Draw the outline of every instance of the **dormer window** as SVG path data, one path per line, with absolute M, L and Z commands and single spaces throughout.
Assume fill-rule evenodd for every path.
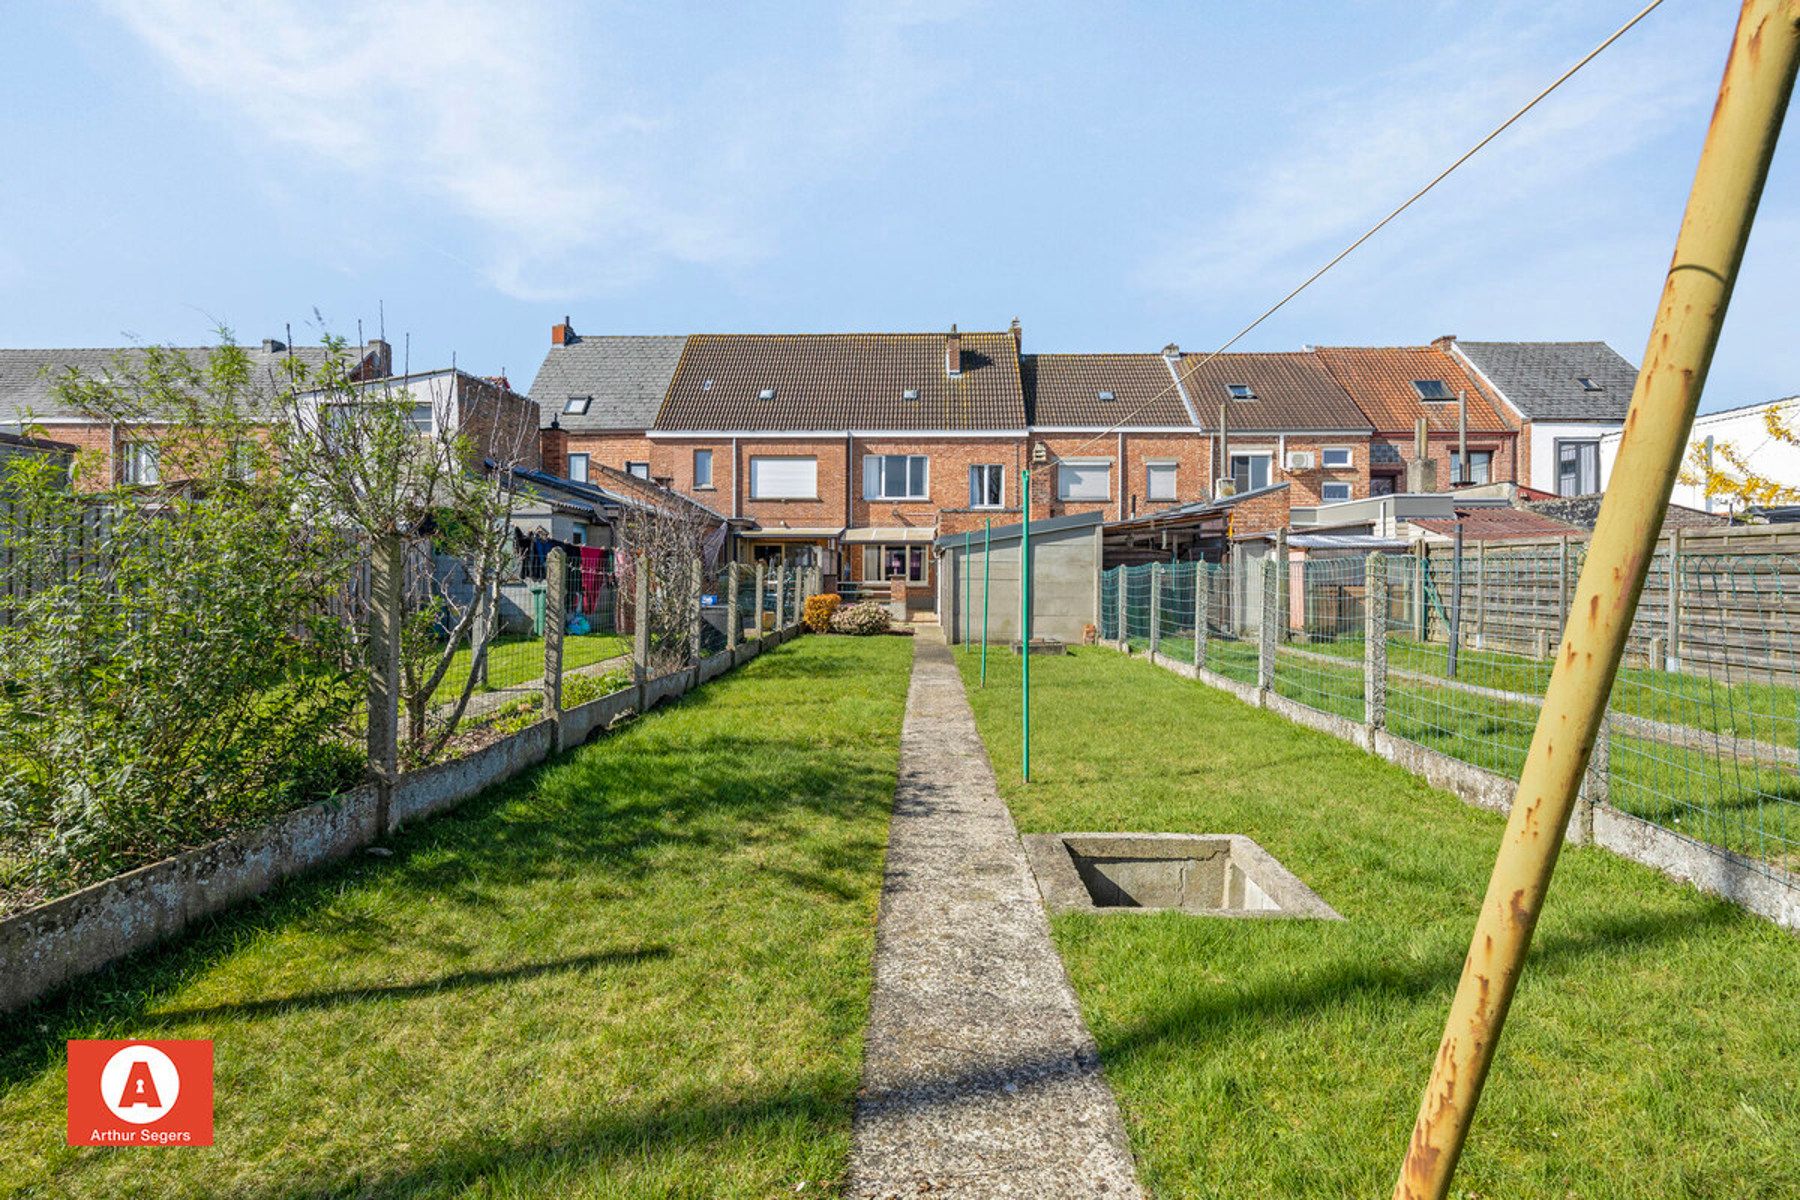
M 1428 401 L 1449 401 L 1455 398 L 1445 382 L 1440 379 L 1412 380 L 1412 385 L 1421 400 Z
M 566 398 L 562 411 L 566 415 L 582 415 L 588 412 L 592 399 L 592 395 L 571 395 Z
M 1114 391 L 1108 390 L 1101 390 L 1097 392 L 1097 399 L 1102 402 L 1112 402 L 1116 400 L 1116 395 Z
M 916 388 L 903 389 L 902 396 L 903 400 L 908 401 L 918 401 L 920 397 L 920 390 Z
M 774 400 L 777 394 L 777 389 L 772 387 L 762 389 L 759 393 L 759 399 L 763 401 L 770 401 Z
M 1256 395 L 1251 385 L 1241 383 L 1225 384 L 1227 393 L 1232 400 L 1241 401 L 1255 400 Z
M 1585 376 L 1577 377 L 1577 381 L 1584 391 L 1589 392 L 1599 392 L 1604 390 L 1603 386 L 1590 377 Z

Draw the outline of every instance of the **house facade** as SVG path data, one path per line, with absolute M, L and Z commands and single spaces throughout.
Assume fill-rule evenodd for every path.
M 1746 478 L 1739 462 L 1758 478 L 1785 485 L 1789 490 L 1800 490 L 1800 444 L 1776 431 L 1800 429 L 1800 395 L 1697 415 L 1683 462 L 1684 469 L 1671 494 L 1671 505 L 1725 517 L 1742 515 L 1744 505 L 1727 497 L 1706 495 L 1701 472 L 1694 469 L 1695 460 L 1710 462 L 1715 473 L 1740 481 Z M 1601 471 L 1609 473 L 1617 458 L 1622 432 L 1616 430 L 1603 435 L 1600 445 Z M 1770 507 L 1790 505 L 1792 501 L 1776 497 Z
M 1591 495 L 1604 491 L 1607 475 L 1602 443 L 1622 428 L 1637 376 L 1636 368 L 1604 342 L 1467 342 L 1452 337 L 1437 341 L 1461 362 L 1518 426 L 1519 484 L 1564 496 Z
M 86 412 L 67 400 L 60 385 L 73 376 L 104 381 L 142 360 L 147 351 L 137 347 L 107 348 L 0 349 L 0 432 L 39 436 L 75 447 L 74 486 L 92 492 L 117 484 L 155 485 L 179 470 L 181 464 L 165 464 L 163 438 L 171 426 L 155 419 L 155 414 L 127 423 Z M 256 346 L 245 346 L 252 392 L 249 404 L 272 404 L 288 377 L 286 360 L 296 360 L 309 371 L 322 366 L 329 356 L 326 348 L 291 346 L 271 338 Z M 375 379 L 391 373 L 391 347 L 378 339 L 352 353 L 351 376 L 355 379 Z M 199 369 L 217 347 L 173 348 Z M 234 448 L 221 446 L 220 453 L 231 453 Z

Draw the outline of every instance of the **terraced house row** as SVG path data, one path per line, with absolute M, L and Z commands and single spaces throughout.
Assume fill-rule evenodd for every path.
M 1605 343 L 1467 343 L 1448 337 L 1409 347 L 1310 347 L 1296 352 L 1192 354 L 1171 345 L 1156 353 L 1026 353 L 1018 320 L 1008 330 L 875 334 L 583 336 L 564 318 L 529 393 L 539 407 L 543 466 L 582 481 L 602 465 L 667 485 L 735 521 L 748 558 L 819 566 L 840 584 L 906 583 L 914 600 L 929 607 L 933 538 L 1019 520 L 1027 467 L 1034 520 L 1095 512 L 1116 520 L 1264 490 L 1280 507 L 1262 519 L 1285 525 L 1285 511 L 1401 492 L 1512 483 L 1554 494 L 1599 492 L 1599 438 L 1622 423 L 1637 371 Z

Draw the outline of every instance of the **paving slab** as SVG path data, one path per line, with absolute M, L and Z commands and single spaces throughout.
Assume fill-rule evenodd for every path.
M 1142 1197 L 1118 1110 L 1059 956 L 1015 826 L 998 790 L 953 660 L 940 632 L 921 630 L 917 637 L 879 919 L 871 1011 L 846 1194 L 859 1200 L 937 1195 L 973 1198 Z

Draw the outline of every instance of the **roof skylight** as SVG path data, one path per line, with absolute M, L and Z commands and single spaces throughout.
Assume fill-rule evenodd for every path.
M 762 389 L 759 393 L 759 400 L 768 401 L 775 399 L 777 392 L 775 388 L 771 387 Z
M 1101 390 L 1097 392 L 1097 400 L 1104 402 L 1110 402 L 1116 400 L 1115 392 L 1110 390 Z
M 575 415 L 587 414 L 592 400 L 592 395 L 571 395 L 566 398 L 562 411 L 564 414 Z
M 1447 401 L 1455 398 L 1444 380 L 1438 379 L 1427 379 L 1425 380 L 1413 380 L 1412 384 L 1420 399 L 1428 401 Z
M 920 397 L 920 390 L 916 388 L 907 388 L 903 389 L 902 398 L 907 401 L 917 401 Z
M 1246 401 L 1255 399 L 1256 395 L 1251 385 L 1240 383 L 1229 383 L 1224 386 L 1232 400 Z
M 1591 392 L 1603 391 L 1604 387 L 1589 376 L 1579 376 L 1577 381 L 1584 391 Z

